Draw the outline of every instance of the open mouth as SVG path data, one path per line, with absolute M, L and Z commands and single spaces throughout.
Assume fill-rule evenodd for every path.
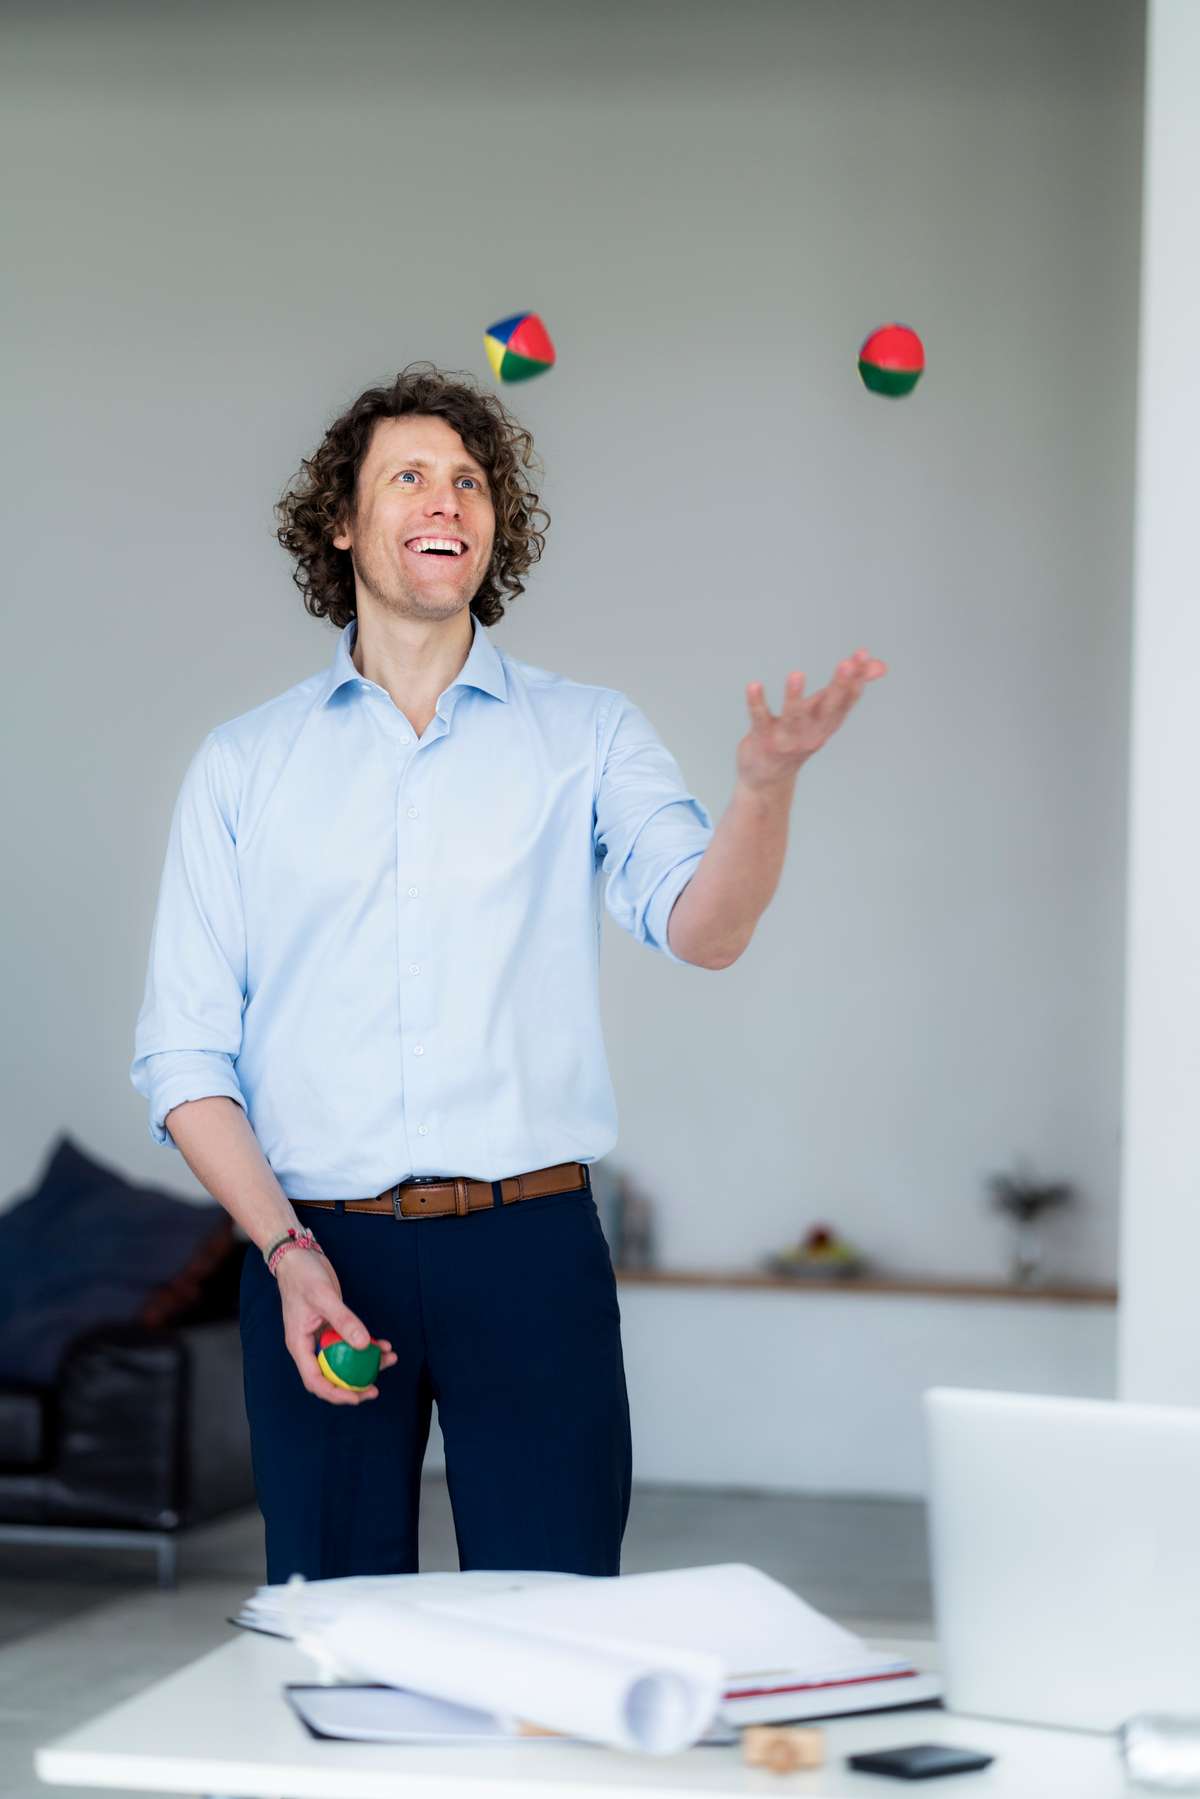
M 438 537 L 418 537 L 405 541 L 405 548 L 411 553 L 421 556 L 455 559 L 465 553 L 466 546 L 461 540 Z

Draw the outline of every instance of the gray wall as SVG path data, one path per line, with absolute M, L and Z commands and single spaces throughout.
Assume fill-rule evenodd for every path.
M 127 1072 L 170 809 L 185 765 L 205 731 L 325 664 L 334 632 L 306 617 L 272 532 L 271 504 L 336 409 L 416 356 L 486 376 L 482 327 L 525 305 L 543 312 L 561 352 L 553 374 L 509 395 L 543 452 L 552 525 L 545 562 L 495 637 L 514 656 L 625 690 L 644 707 L 715 817 L 730 798 L 747 681 L 763 677 L 775 709 L 792 666 L 815 688 L 860 643 L 891 665 L 841 733 L 800 776 L 782 886 L 745 958 L 722 974 L 672 967 L 605 922 L 604 1021 L 621 1114 L 619 1157 L 657 1199 L 664 1260 L 687 1265 L 742 1263 L 827 1216 L 895 1266 L 985 1276 L 1006 1266 L 1005 1223 L 986 1210 L 981 1180 L 1020 1152 L 1082 1186 L 1087 1203 L 1055 1227 L 1054 1261 L 1084 1279 L 1116 1268 L 1142 13 L 1136 4 L 825 0 L 794 5 L 382 8 L 8 9 L 0 98 L 5 166 L 26 171 L 8 201 L 7 497 L 5 985 L 12 1064 L 3 1085 L 0 1194 L 27 1184 L 59 1129 L 138 1176 L 198 1191 L 177 1153 L 153 1146 Z M 930 367 L 914 398 L 896 405 L 864 394 L 854 364 L 864 332 L 890 317 L 918 326 Z

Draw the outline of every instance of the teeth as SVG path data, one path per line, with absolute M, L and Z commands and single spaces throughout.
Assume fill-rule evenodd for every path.
M 432 538 L 422 538 L 411 541 L 409 547 L 420 553 L 426 550 L 443 550 L 458 555 L 462 553 L 464 547 L 461 543 L 451 540 Z

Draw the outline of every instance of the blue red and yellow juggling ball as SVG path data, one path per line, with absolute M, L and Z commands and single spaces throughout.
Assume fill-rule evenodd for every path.
M 494 373 L 498 379 L 508 382 L 525 380 L 544 372 L 554 364 L 557 355 L 543 321 L 534 312 L 523 312 L 499 321 L 488 328 L 484 337 L 485 350 Z
M 381 1359 L 381 1350 L 378 1344 L 372 1339 L 364 1349 L 357 1349 L 347 1342 L 330 1326 L 320 1332 L 317 1360 L 325 1377 L 337 1386 L 353 1391 L 360 1391 L 370 1386 L 378 1373 Z
M 890 398 L 903 397 L 912 391 L 924 370 L 925 362 L 924 346 L 917 333 L 905 325 L 890 323 L 875 330 L 866 338 L 859 352 L 858 369 L 863 382 L 870 391 Z

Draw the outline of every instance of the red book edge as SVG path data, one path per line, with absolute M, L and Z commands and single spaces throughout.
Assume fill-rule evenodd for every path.
M 741 1687 L 725 1691 L 722 1698 L 726 1701 L 801 1692 L 841 1688 L 916 1677 L 920 1671 L 911 1666 L 898 1668 L 891 1671 L 842 1679 L 749 1688 Z

